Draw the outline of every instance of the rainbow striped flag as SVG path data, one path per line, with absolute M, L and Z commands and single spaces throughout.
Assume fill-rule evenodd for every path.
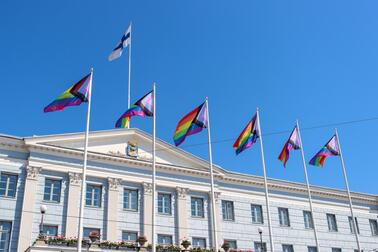
M 144 117 L 149 116 L 149 117 L 153 116 L 153 110 L 154 112 L 153 103 L 154 96 L 153 91 L 151 91 L 145 95 L 131 106 L 117 121 L 115 125 L 116 128 L 125 128 L 129 127 L 131 117 L 135 116 L 139 116 Z
M 178 122 L 173 138 L 175 145 L 178 146 L 182 143 L 183 143 L 186 137 L 200 132 L 203 128 L 207 128 L 208 119 L 207 116 L 207 109 L 206 102 L 202 103 L 202 104 L 186 115 Z
M 289 138 L 285 144 L 278 158 L 282 163 L 284 167 L 286 166 L 286 162 L 288 161 L 291 149 L 292 150 L 297 150 L 301 148 L 299 139 L 298 134 L 298 130 L 296 126 L 291 133 Z
M 324 163 L 326 158 L 330 156 L 338 156 L 340 152 L 339 153 L 339 148 L 336 135 L 334 135 L 323 147 L 309 162 L 310 165 L 318 166 L 323 167 Z
M 51 103 L 47 106 L 44 108 L 44 112 L 52 112 L 57 111 L 64 110 L 65 107 L 72 106 L 77 106 L 81 104 L 83 102 L 87 102 L 90 97 L 89 88 L 91 84 L 92 80 L 92 72 L 91 72 L 79 81 L 64 92 Z
M 259 127 L 257 121 L 257 114 L 254 115 L 254 116 L 240 134 L 239 136 L 233 145 L 233 147 L 235 150 L 237 155 L 254 144 L 259 136 L 260 132 Z

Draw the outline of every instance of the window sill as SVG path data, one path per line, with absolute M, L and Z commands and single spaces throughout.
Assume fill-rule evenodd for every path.
M 157 213 L 158 215 L 167 217 L 168 216 L 172 216 L 172 214 L 170 213 Z
M 86 208 L 95 209 L 102 209 L 102 207 L 100 206 L 95 206 L 85 205 Z
M 61 205 L 61 202 L 56 201 L 42 200 L 42 202 L 46 204 L 57 205 Z
M 0 199 L 16 200 L 16 197 L 14 196 L 7 196 L 3 195 L 5 196 L 0 196 Z
M 133 209 L 123 208 L 123 211 L 130 212 L 138 213 L 140 211 L 137 209 Z
M 203 216 L 189 216 L 194 219 L 199 219 L 203 220 L 207 219 Z
M 264 222 L 251 222 L 252 225 L 264 225 Z
M 236 221 L 234 220 L 229 219 L 231 220 L 226 219 L 228 220 L 222 219 L 224 221 L 222 222 L 233 223 Z

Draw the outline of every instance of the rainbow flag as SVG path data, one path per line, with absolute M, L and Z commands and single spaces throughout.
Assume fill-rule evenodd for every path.
M 335 156 L 339 155 L 339 148 L 336 136 L 335 134 L 323 147 L 309 162 L 310 166 L 311 165 L 323 167 L 325 160 L 328 156 Z
M 131 117 L 136 116 L 146 117 L 147 116 L 153 116 L 153 101 L 154 97 L 153 90 L 145 95 L 131 106 L 117 121 L 115 125 L 116 128 L 125 128 L 129 127 L 129 125 Z
M 240 134 L 239 136 L 233 145 L 233 147 L 235 150 L 237 155 L 254 144 L 259 136 L 260 132 L 257 122 L 257 114 L 255 114 L 255 116 L 251 119 L 247 125 Z
M 299 139 L 298 134 L 298 130 L 296 126 L 291 133 L 289 138 L 285 144 L 278 158 L 282 163 L 284 167 L 286 166 L 286 162 L 288 161 L 291 149 L 292 150 L 297 150 L 301 148 Z
M 176 128 L 173 138 L 175 145 L 178 146 L 182 143 L 183 143 L 185 139 L 187 136 L 195 134 L 201 131 L 202 131 L 203 128 L 207 128 L 208 119 L 207 116 L 207 109 L 205 101 L 204 103 L 199 106 L 189 113 L 182 118 L 177 125 Z
M 51 103 L 47 106 L 44 108 L 44 112 L 52 112 L 57 111 L 64 110 L 65 107 L 72 106 L 77 106 L 81 104 L 83 102 L 88 102 L 89 96 L 90 98 L 89 88 L 91 84 L 92 80 L 92 72 L 91 72 L 79 81 L 64 92 Z

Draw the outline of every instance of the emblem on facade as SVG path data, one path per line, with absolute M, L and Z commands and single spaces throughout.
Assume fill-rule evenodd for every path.
M 26 167 L 27 179 L 37 179 L 37 178 L 39 174 L 42 169 L 42 167 L 28 166 Z
M 108 177 L 108 181 L 109 189 L 112 190 L 118 190 L 118 186 L 120 185 L 122 180 L 118 178 L 114 178 Z
M 131 142 L 129 141 L 127 144 L 126 151 L 126 155 L 130 157 L 138 158 L 138 148 L 137 143 Z
M 152 194 L 152 184 L 150 183 L 143 182 L 144 194 Z
M 69 176 L 69 183 L 72 185 L 80 185 L 82 177 L 82 175 L 78 173 L 69 172 L 68 174 Z
M 185 199 L 187 194 L 189 191 L 189 189 L 187 188 L 176 187 L 177 194 L 178 198 L 183 199 Z

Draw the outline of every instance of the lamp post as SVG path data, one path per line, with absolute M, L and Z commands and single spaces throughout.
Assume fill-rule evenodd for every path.
M 43 227 L 44 223 L 44 214 L 45 214 L 47 210 L 47 206 L 45 205 L 41 205 L 40 208 L 41 216 L 40 231 L 40 237 L 43 237 L 44 236 L 43 232 L 44 226 Z
M 263 243 L 262 238 L 263 228 L 262 227 L 258 227 L 258 231 L 260 236 L 260 252 L 263 252 L 264 251 L 263 247 Z

